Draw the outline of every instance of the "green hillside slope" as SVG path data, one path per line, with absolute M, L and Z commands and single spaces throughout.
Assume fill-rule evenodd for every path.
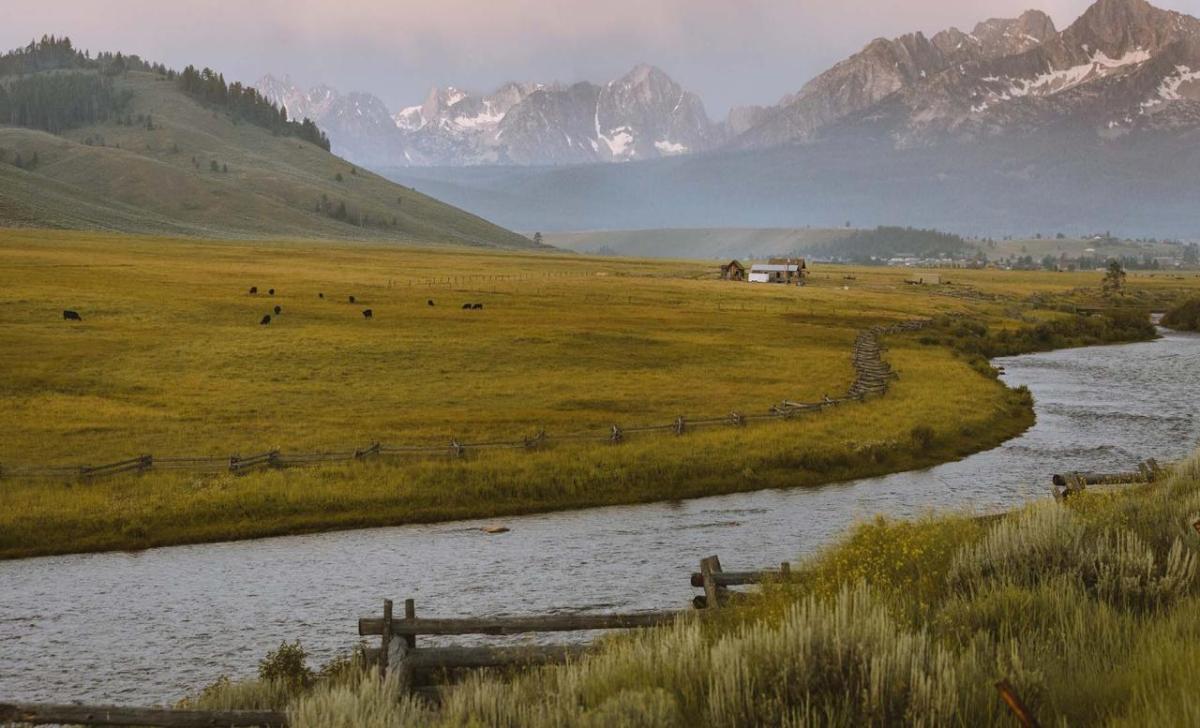
M 644 230 L 605 230 L 578 232 L 552 232 L 543 234 L 545 243 L 558 247 L 580 252 L 641 257 L 725 259 L 734 258 L 757 258 L 798 253 L 821 245 L 834 244 L 855 231 L 848 229 L 800 228 L 708 228 L 686 229 L 675 228 Z
M 282 136 L 199 102 L 182 92 L 178 83 L 158 74 L 131 71 L 114 78 L 116 90 L 133 92 L 121 118 L 73 128 L 58 135 L 16 126 L 0 126 L 0 225 L 49 227 L 192 235 L 214 238 L 279 237 L 386 240 L 509 248 L 534 248 L 531 240 L 362 169 L 294 136 Z

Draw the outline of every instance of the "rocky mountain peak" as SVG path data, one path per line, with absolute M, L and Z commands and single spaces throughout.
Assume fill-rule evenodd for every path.
M 1069 45 L 1087 46 L 1091 49 L 1103 51 L 1111 57 L 1118 57 L 1134 50 L 1143 50 L 1152 53 L 1172 43 L 1185 38 L 1194 38 L 1200 35 L 1200 21 L 1192 17 L 1160 9 L 1143 0 L 1097 0 L 1084 14 L 1063 33 L 1063 40 Z

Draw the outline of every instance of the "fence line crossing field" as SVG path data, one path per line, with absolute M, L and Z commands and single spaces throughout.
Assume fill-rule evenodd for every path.
M 576 432 L 670 422 L 680 415 L 695 417 L 764 413 L 780 401 L 813 402 L 846 393 L 855 376 L 850 353 L 860 332 L 872 326 L 961 313 L 1013 329 L 1058 314 L 1027 310 L 1030 294 L 1059 295 L 1097 283 L 1097 275 L 951 271 L 949 286 L 906 286 L 904 270 L 817 268 L 806 286 L 754 286 L 717 280 L 718 264 L 357 244 L 279 241 L 223 242 L 21 230 L 0 233 L 0 407 L 5 412 L 0 467 L 97 465 L 150 453 L 164 457 L 351 450 L 377 442 L 415 446 L 522 439 L 539 431 Z M 248 474 L 155 473 L 84 484 L 0 478 L 0 556 L 115 548 L 660 499 L 761 487 L 810 484 L 944 460 L 1002 440 L 1029 425 L 1030 410 L 962 353 L 907 335 L 888 338 L 885 358 L 901 377 L 885 398 L 794 421 L 624 442 L 618 450 L 605 444 L 555 446 L 539 453 L 490 453 L 453 462 L 410 462 Z M 1165 278 L 1132 280 L 1150 292 L 1192 285 Z M 913 429 L 930 429 L 913 448 Z

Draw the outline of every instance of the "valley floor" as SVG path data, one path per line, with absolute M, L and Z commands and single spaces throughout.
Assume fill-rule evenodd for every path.
M 49 232 L 12 232 L 0 237 L 0 399 L 6 415 L 0 449 L 0 557 L 119 549 L 671 499 L 745 490 L 824 483 L 930 465 L 993 446 L 1025 429 L 1033 419 L 1028 396 L 1002 387 L 982 356 L 1145 337 L 1149 327 L 1067 313 L 1099 288 L 1095 275 L 954 271 L 947 287 L 906 286 L 903 270 L 834 268 L 818 270 L 804 289 L 718 282 L 715 264 L 289 242 L 246 244 Z M 556 434 L 670 423 L 676 418 L 762 413 L 781 400 L 813 402 L 845 392 L 853 379 L 850 348 L 862 329 L 915 318 L 937 319 L 930 331 L 888 337 L 885 357 L 901 377 L 885 397 L 784 421 L 671 433 L 630 434 L 621 444 L 554 442 Z M 445 447 L 447 457 L 408 457 L 244 474 L 161 471 L 94 479 L 21 475 L 23 468 L 101 464 L 149 453 L 157 457 L 355 450 L 373 443 Z M 1131 278 L 1131 293 L 1117 306 L 1137 313 L 1179 295 L 1193 280 Z M 452 459 L 450 443 L 521 439 L 547 431 L 549 446 L 533 451 L 470 450 Z M 62 309 L 78 310 L 83 322 L 62 321 Z

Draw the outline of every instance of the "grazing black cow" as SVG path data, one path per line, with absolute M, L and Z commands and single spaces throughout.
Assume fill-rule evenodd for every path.
M 427 300 L 427 306 L 433 307 L 435 304 L 433 300 L 431 299 Z
M 70 310 L 63 310 L 63 319 L 66 320 L 82 321 L 81 317 L 76 311 Z
M 258 294 L 258 290 L 256 286 L 252 286 L 249 290 L 249 294 L 254 295 Z
M 464 303 L 462 306 L 462 310 L 470 310 L 473 308 L 473 304 L 469 303 Z
M 373 312 L 370 308 L 362 311 L 362 315 L 367 319 L 373 319 Z
M 263 316 L 260 322 L 260 325 L 267 325 L 271 323 L 272 318 L 269 314 Z
M 482 310 L 484 307 L 482 303 L 476 303 L 472 305 L 472 309 L 477 310 Z
M 348 297 L 349 303 L 354 303 L 357 301 L 356 300 L 355 296 L 351 295 Z
M 281 306 L 277 305 L 273 308 L 275 315 L 279 315 L 281 312 Z
M 319 299 L 324 299 L 324 295 L 323 292 L 319 292 L 318 295 Z
M 276 289 L 272 288 L 268 290 L 268 294 L 272 296 L 276 295 L 275 294 L 275 290 Z

